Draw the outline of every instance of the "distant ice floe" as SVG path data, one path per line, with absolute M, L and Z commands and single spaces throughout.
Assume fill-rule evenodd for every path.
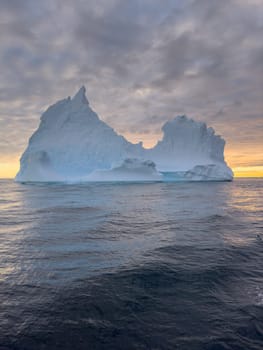
M 184 116 L 177 117 L 170 121 L 166 122 L 162 128 L 163 134 L 162 140 L 158 142 L 156 146 L 150 149 L 143 148 L 142 143 L 134 144 L 130 143 L 99 118 L 91 108 L 85 94 L 85 87 L 82 87 L 74 97 L 62 100 L 51 106 L 47 110 L 41 117 L 41 121 L 39 127 L 30 138 L 28 145 L 20 160 L 20 169 L 14 180 L 21 182 L 33 181 L 38 182 L 62 181 L 67 182 L 92 181 L 230 181 L 234 178 L 232 171 L 227 165 L 224 159 L 224 151 L 225 141 L 204 123 L 195 121 Z

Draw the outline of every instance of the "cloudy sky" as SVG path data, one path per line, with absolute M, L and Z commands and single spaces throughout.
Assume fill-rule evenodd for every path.
M 194 119 L 205 121 L 227 140 L 226 157 L 229 164 L 235 168 L 263 166 L 263 0 L 74 0 L 0 0 L 0 174 L 14 173 L 18 166 L 18 159 L 25 148 L 29 137 L 38 125 L 40 114 L 57 100 L 74 94 L 81 85 L 86 85 L 88 98 L 93 109 L 118 132 L 123 134 L 131 141 L 144 141 L 145 146 L 152 146 L 161 136 L 161 124 L 177 115 L 185 114 Z

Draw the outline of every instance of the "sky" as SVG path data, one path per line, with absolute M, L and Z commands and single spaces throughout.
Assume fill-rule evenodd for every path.
M 0 177 L 13 177 L 19 166 L 19 158 L 26 147 L 29 138 L 38 125 L 40 116 L 48 106 L 65 97 L 74 95 L 82 85 L 86 86 L 89 103 L 102 119 L 132 142 L 143 141 L 146 147 L 153 146 L 162 136 L 161 127 L 166 121 L 183 114 L 200 121 L 204 121 L 226 140 L 225 158 L 237 176 L 252 176 L 263 175 L 263 0 L 84 0 L 0 0 Z

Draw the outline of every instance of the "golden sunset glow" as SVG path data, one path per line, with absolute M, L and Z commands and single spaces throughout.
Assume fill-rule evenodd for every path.
M 235 178 L 247 177 L 251 177 L 256 178 L 263 177 L 263 165 L 253 165 L 255 164 L 259 164 L 261 160 L 263 152 L 262 145 L 255 146 L 233 143 L 229 140 L 227 140 L 224 155 L 225 153 L 225 158 L 228 164 L 232 169 L 234 173 Z M 162 139 L 162 132 L 153 134 L 151 133 L 131 133 L 120 130 L 118 130 L 119 134 L 123 134 L 124 137 L 129 141 L 133 143 L 137 143 L 143 140 L 143 146 L 146 148 L 151 148 L 155 146 L 158 141 Z M 6 157 L 1 160 L 0 158 L 0 178 L 14 178 L 17 173 L 19 169 L 19 156 L 9 159 Z
M 242 145 L 232 144 L 230 142 L 226 144 L 225 154 L 225 158 L 228 164 L 232 169 L 234 173 L 234 178 L 245 177 L 263 177 L 263 166 L 258 166 L 253 164 L 258 164 L 261 159 L 262 151 L 262 146 L 258 144 L 258 147 L 249 147 Z M 128 140 L 133 143 L 137 143 L 143 140 L 143 146 L 146 148 L 150 148 L 155 146 L 158 141 L 162 138 L 162 133 L 157 134 L 143 133 L 133 133 L 123 132 L 124 137 Z M 11 159 L 5 158 L 1 161 L 0 159 L 0 178 L 14 178 L 19 169 L 19 157 L 14 157 Z
M 0 178 L 14 178 L 19 169 L 19 162 L 18 160 L 14 160 L 12 161 L 4 162 L 0 162 Z
M 263 177 L 263 166 L 252 166 L 250 167 L 237 167 L 233 168 L 235 178 L 236 177 Z
M 235 166 L 235 164 L 230 160 L 232 159 L 227 159 L 228 163 L 232 169 L 234 173 L 234 177 L 236 178 L 245 177 L 252 177 L 254 178 L 263 177 L 263 166 Z M 19 160 L 11 160 L 7 162 L 0 162 L 0 178 L 14 178 L 19 169 Z

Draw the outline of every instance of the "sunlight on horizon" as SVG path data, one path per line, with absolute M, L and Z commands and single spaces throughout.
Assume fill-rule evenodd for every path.
M 15 161 L 5 162 L 0 162 L 0 178 L 14 178 L 19 169 L 19 161 L 17 161 L 13 160 Z
M 258 178 L 263 177 L 263 166 L 239 166 L 233 167 L 232 165 L 232 169 L 234 173 L 234 177 L 236 178 L 245 177 L 249 177 Z M 14 178 L 19 169 L 19 163 L 18 159 L 13 161 L 5 162 L 0 162 L 0 178 Z M 231 162 L 228 158 L 228 163 L 231 167 Z

